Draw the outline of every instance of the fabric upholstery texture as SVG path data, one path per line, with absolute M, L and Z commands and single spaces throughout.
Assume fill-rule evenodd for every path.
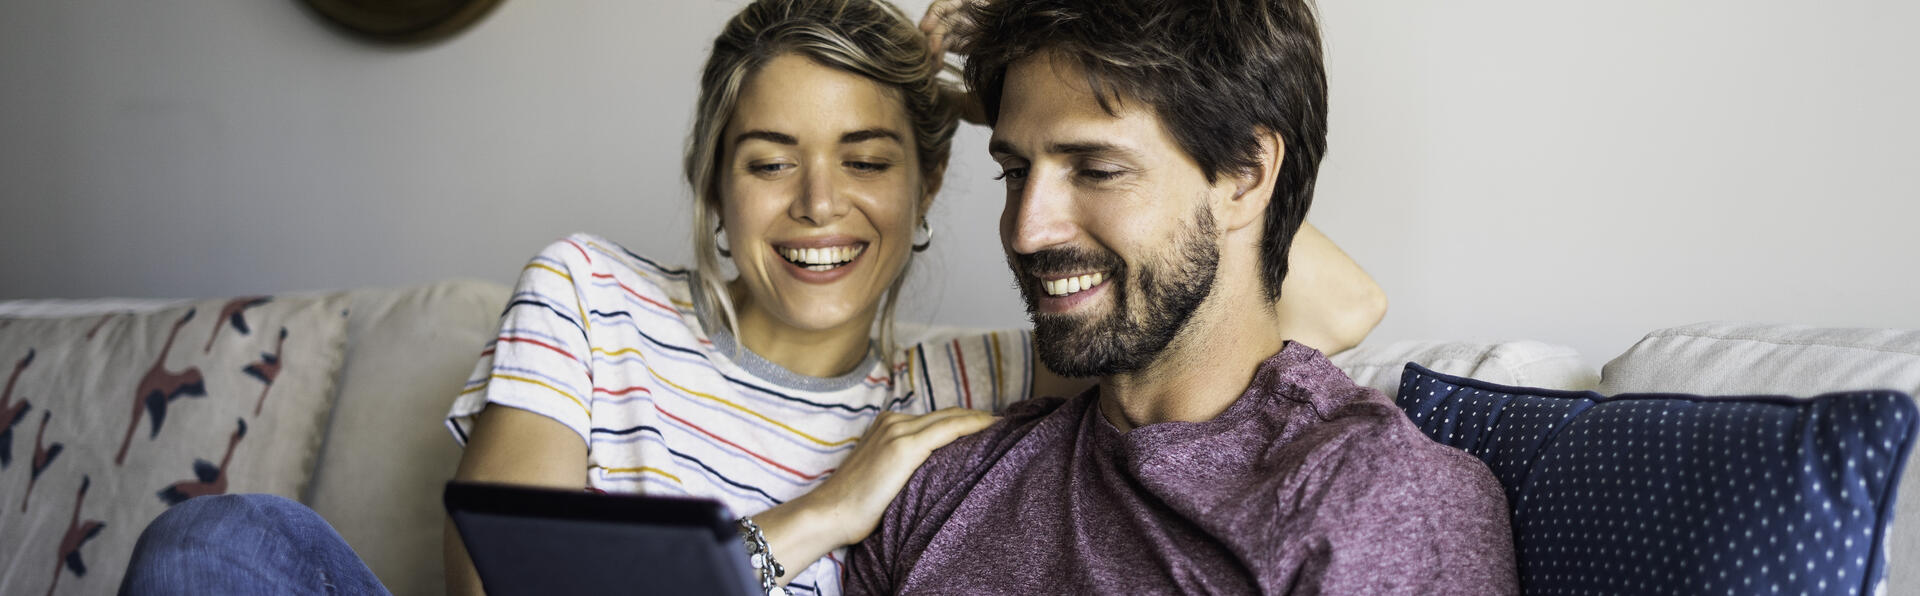
M 1415 362 L 1436 371 L 1498 383 L 1522 386 L 1579 390 L 1592 389 L 1598 381 L 1598 374 L 1574 349 L 1535 341 L 1516 341 L 1485 343 L 1445 341 L 1400 341 L 1382 344 L 1364 344 L 1332 356 L 1330 360 L 1346 372 L 1358 384 L 1372 387 L 1392 396 L 1398 388 L 1405 363 Z
M 1859 391 L 1797 399 L 1772 396 L 1716 397 L 1670 394 L 1603 395 L 1506 386 L 1437 373 L 1409 363 L 1396 402 L 1432 439 L 1468 451 L 1487 463 L 1508 493 L 1523 591 L 1540 594 L 1609 593 L 1690 594 L 1720 593 L 1871 594 L 1883 587 L 1887 566 L 1886 544 L 1900 475 L 1920 425 L 1912 399 L 1895 390 Z
M 117 589 L 134 542 L 147 523 L 173 504 L 199 495 L 250 492 L 298 496 L 308 483 L 323 434 L 344 338 L 347 301 L 341 296 L 248 297 L 190 302 L 140 313 L 120 311 L 70 318 L 0 318 L 0 375 L 8 375 L 0 396 L 0 593 L 101 594 Z
M 1920 330 L 1827 328 L 1806 326 L 1723 322 L 1697 324 L 1654 331 L 1605 366 L 1599 390 L 1604 393 L 1667 392 L 1710 394 L 1772 393 L 1802 395 L 1861 389 L 1892 389 L 1920 396 Z
M 445 430 L 443 419 L 485 343 L 496 334 L 498 319 L 511 291 L 503 285 L 478 281 L 452 281 L 408 288 L 353 290 L 353 315 L 347 323 L 349 346 L 340 376 L 339 396 L 307 503 L 332 524 L 394 594 L 441 594 L 445 593 L 441 538 L 445 514 L 440 498 L 444 483 L 452 477 L 462 452 Z

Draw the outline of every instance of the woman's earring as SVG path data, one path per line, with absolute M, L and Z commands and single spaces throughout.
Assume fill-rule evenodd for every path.
M 724 225 L 723 223 L 716 226 L 715 234 L 716 240 L 716 245 L 718 252 L 722 257 L 731 258 L 731 253 L 728 248 L 729 244 L 724 232 Z
M 915 235 L 924 235 L 924 240 L 917 240 L 911 247 L 913 252 L 923 252 L 929 248 L 933 239 L 933 233 L 926 219 L 923 218 L 920 223 L 919 230 L 920 234 Z

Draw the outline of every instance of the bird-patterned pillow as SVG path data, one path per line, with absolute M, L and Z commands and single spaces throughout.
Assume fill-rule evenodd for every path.
M 151 312 L 121 312 L 77 318 L 0 318 L 0 509 L 0 593 L 112 594 L 117 588 L 137 537 L 151 520 L 173 504 L 201 495 L 259 491 L 298 498 L 308 482 L 327 422 L 345 340 L 346 295 L 300 297 L 252 297 L 203 301 Z

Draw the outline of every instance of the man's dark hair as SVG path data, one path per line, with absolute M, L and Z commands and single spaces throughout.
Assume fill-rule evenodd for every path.
M 1263 285 L 1270 300 L 1279 298 L 1291 242 L 1311 203 L 1318 167 L 1326 147 L 1326 81 L 1316 18 L 1307 0 L 992 0 L 971 5 L 966 15 L 965 82 L 983 104 L 989 125 L 997 124 L 1007 69 L 1016 61 L 1049 50 L 1055 59 L 1072 61 L 1084 73 L 1103 110 L 1115 114 L 1114 101 L 1141 101 L 1150 106 L 1182 149 L 1197 162 L 1211 183 L 1223 172 L 1245 172 L 1257 167 L 1261 156 L 1257 133 L 1265 129 L 1277 133 L 1284 144 L 1284 158 L 1266 214 L 1264 235 L 1260 243 Z

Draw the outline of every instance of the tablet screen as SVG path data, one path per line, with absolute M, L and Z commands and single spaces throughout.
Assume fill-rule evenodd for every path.
M 599 593 L 654 593 L 755 594 L 757 586 L 731 515 L 717 500 L 601 494 L 513 486 L 450 482 L 445 493 L 446 506 L 489 595 Z

